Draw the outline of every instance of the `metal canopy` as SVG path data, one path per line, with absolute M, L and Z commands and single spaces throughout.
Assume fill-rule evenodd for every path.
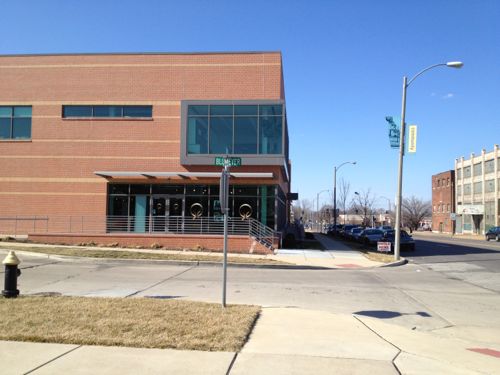
M 135 177 L 158 178 L 167 178 L 176 177 L 184 179 L 195 178 L 221 178 L 221 172 L 143 172 L 139 171 L 135 172 L 130 171 L 95 171 L 94 174 L 105 178 L 126 177 Z M 230 172 L 232 178 L 261 178 L 265 179 L 274 177 L 273 172 Z

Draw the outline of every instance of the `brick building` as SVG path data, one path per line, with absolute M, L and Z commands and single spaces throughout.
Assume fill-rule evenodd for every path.
M 233 251 L 266 250 L 261 244 L 287 226 L 289 214 L 291 166 L 289 159 L 287 122 L 281 53 L 276 52 L 242 53 L 16 55 L 0 56 L 0 159 L 0 233 L 30 233 L 31 238 L 51 242 L 73 242 L 85 241 L 142 245 L 159 244 L 171 247 L 192 247 L 218 249 L 222 248 L 219 191 L 220 166 L 215 166 L 215 157 L 227 154 L 241 158 L 242 166 L 231 167 L 230 213 L 233 229 L 229 244 Z
M 451 219 L 451 214 L 455 212 L 455 172 L 452 170 L 444 172 L 432 176 L 432 231 L 443 233 L 454 233 L 454 223 Z

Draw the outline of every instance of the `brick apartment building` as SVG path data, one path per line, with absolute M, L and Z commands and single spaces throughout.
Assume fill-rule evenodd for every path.
M 454 233 L 454 223 L 451 219 L 451 215 L 455 212 L 455 172 L 452 170 L 444 172 L 432 176 L 432 231 L 443 233 Z
M 215 165 L 215 157 L 227 154 L 241 158 L 243 165 L 231 168 L 230 210 L 232 234 L 228 243 L 232 251 L 266 251 L 265 240 L 286 227 L 289 215 L 291 167 L 289 159 L 287 122 L 281 52 L 276 52 L 237 53 L 14 55 L 0 56 L 0 159 L 0 233 L 29 233 L 32 240 L 72 243 L 85 241 L 149 246 L 153 243 L 171 247 L 192 247 L 218 249 L 222 248 L 219 191 L 220 167 Z

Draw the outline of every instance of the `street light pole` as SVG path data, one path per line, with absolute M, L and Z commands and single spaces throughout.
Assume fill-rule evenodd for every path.
M 336 180 L 337 170 L 341 168 L 342 166 L 346 164 L 350 164 L 355 165 L 357 161 L 349 161 L 343 163 L 337 167 L 338 166 L 334 166 L 334 179 L 333 200 L 333 204 L 334 228 L 334 233 L 336 233 L 337 229 L 337 216 L 336 197 Z
M 317 197 L 316 201 L 317 209 L 316 214 L 317 212 L 317 220 L 319 224 L 320 215 L 319 214 L 319 197 L 321 193 L 329 191 L 330 190 L 323 190 L 318 193 L 317 192 Z
M 403 164 L 405 141 L 405 125 L 406 99 L 407 89 L 412 82 L 419 76 L 430 69 L 441 66 L 445 66 L 455 68 L 461 68 L 464 64 L 461 62 L 449 62 L 447 63 L 443 63 L 432 65 L 422 70 L 411 79 L 408 81 L 406 76 L 403 77 L 402 109 L 401 113 L 400 144 L 399 156 L 398 179 L 396 201 L 396 211 L 395 234 L 394 254 L 394 258 L 396 261 L 400 259 L 400 246 L 401 224 L 402 189 Z

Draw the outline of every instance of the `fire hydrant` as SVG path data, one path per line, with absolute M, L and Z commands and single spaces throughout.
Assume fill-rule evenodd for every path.
M 19 295 L 19 291 L 17 288 L 17 278 L 21 275 L 21 271 L 17 268 L 21 261 L 16 256 L 14 251 L 10 251 L 6 258 L 2 262 L 5 266 L 5 279 L 4 290 L 2 290 L 2 295 L 7 298 L 15 298 Z

